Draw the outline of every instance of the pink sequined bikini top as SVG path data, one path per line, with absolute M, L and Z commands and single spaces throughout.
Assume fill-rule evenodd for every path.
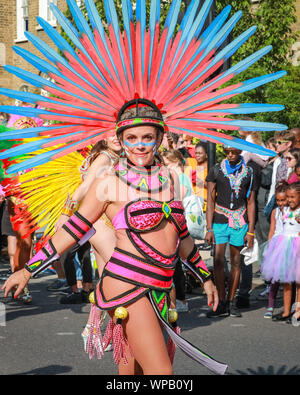
M 177 231 L 180 232 L 185 223 L 184 210 L 181 201 L 172 200 L 168 202 L 164 202 L 148 199 L 138 199 L 127 204 L 115 215 L 112 221 L 115 230 L 122 229 L 128 229 L 134 232 L 140 233 L 152 230 L 160 225 L 161 222 L 165 219 L 171 220 Z

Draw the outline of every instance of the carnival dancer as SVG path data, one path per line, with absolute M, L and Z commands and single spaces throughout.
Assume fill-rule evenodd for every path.
M 133 374 L 137 362 L 143 374 L 170 374 L 172 370 L 159 322 L 154 310 L 160 307 L 165 310 L 167 301 L 165 291 L 170 290 L 172 283 L 172 277 L 178 253 L 199 271 L 208 297 L 208 303 L 217 308 L 218 296 L 210 278 L 211 276 L 187 232 L 182 205 L 179 201 L 174 200 L 173 181 L 164 167 L 154 163 L 154 155 L 161 142 L 162 118 L 158 123 L 159 110 L 151 102 L 148 109 L 145 100 L 135 100 L 120 112 L 120 121 L 117 125 L 121 143 L 127 156 L 128 161 L 121 160 L 115 168 L 115 174 L 109 174 L 94 182 L 84 199 L 79 209 L 53 237 L 45 247 L 29 263 L 22 275 L 11 277 L 4 285 L 6 294 L 12 286 L 18 284 L 18 292 L 30 278 L 48 264 L 49 259 L 41 259 L 45 251 L 52 251 L 51 255 L 56 257 L 78 241 L 82 243 L 86 236 L 80 236 L 84 229 L 91 233 L 92 225 L 104 212 L 114 225 L 116 234 L 116 247 L 112 256 L 107 262 L 95 294 L 96 302 L 101 309 L 118 312 L 118 307 L 127 306 L 120 312 L 128 315 L 122 324 L 118 321 L 108 326 L 107 333 L 115 326 L 113 333 L 114 350 L 120 373 Z M 215 362 L 210 357 L 206 357 L 212 369 L 215 364 L 224 372 L 225 366 Z M 129 197 L 140 189 L 140 198 L 133 200 Z M 143 116 L 143 123 L 133 127 L 135 120 Z M 152 307 L 157 293 L 163 299 Z M 139 112 L 132 116 L 131 104 Z M 126 338 L 116 332 L 125 330 Z M 132 351 L 134 358 L 130 356 L 129 347 Z M 149 301 L 147 294 L 153 295 Z M 159 125 L 157 129 L 150 124 Z M 140 101 L 142 108 L 137 107 Z M 146 165 L 145 171 L 140 170 Z M 204 355 L 198 350 L 199 356 Z M 182 241 L 179 245 L 179 235 Z M 118 192 L 119 199 L 115 198 Z M 143 333 L 142 337 L 137 335 Z
M 282 218 L 285 209 L 287 205 L 287 198 L 286 194 L 287 190 L 287 184 L 281 184 L 276 188 L 275 193 L 276 203 L 277 207 L 272 211 L 270 221 L 270 227 L 268 236 L 268 240 L 272 239 L 276 235 L 283 233 L 283 223 Z M 270 283 L 269 288 L 268 305 L 266 313 L 264 314 L 264 318 L 272 318 L 275 304 L 276 297 L 279 289 L 280 282 Z M 264 249 L 262 246 L 262 250 Z
M 234 299 L 239 282 L 241 267 L 241 257 L 240 252 L 246 242 L 249 248 L 253 248 L 254 238 L 255 210 L 254 184 L 252 168 L 246 166 L 240 151 L 228 146 L 225 150 L 227 157 L 220 164 L 216 164 L 210 171 L 206 179 L 208 186 L 208 198 L 206 218 L 207 220 L 207 230 L 206 239 L 210 244 L 215 243 L 214 266 L 214 276 L 220 299 L 219 307 L 217 311 L 211 311 L 206 315 L 210 317 L 231 315 L 239 318 L 242 315 L 236 306 Z M 226 297 L 224 268 L 225 260 L 225 251 L 227 243 L 229 243 L 231 268 L 229 278 L 228 294 Z
M 288 207 L 284 208 L 282 219 L 282 230 L 279 234 L 275 234 L 266 244 L 262 253 L 262 259 L 261 272 L 264 279 L 273 283 L 278 282 L 284 284 L 283 292 L 284 300 L 284 311 L 276 316 L 272 316 L 274 321 L 284 321 L 290 323 L 291 319 L 292 287 L 292 283 L 296 282 L 297 297 L 297 301 L 300 302 L 300 211 L 300 182 L 289 184 L 286 192 Z
M 193 0 L 188 7 L 176 34 L 176 27 L 181 8 L 181 0 L 171 2 L 164 28 L 160 29 L 160 0 L 151 0 L 149 19 L 145 2 L 137 0 L 134 19 L 131 0 L 122 0 L 123 24 L 119 23 L 114 1 L 104 0 L 106 22 L 102 22 L 93 0 L 85 0 L 85 13 L 81 11 L 75 0 L 67 0 L 76 26 L 72 25 L 53 2 L 49 7 L 71 41 L 73 46 L 42 18 L 37 19 L 45 32 L 60 49 L 60 54 L 26 31 L 26 37 L 46 56 L 47 62 L 24 50 L 16 49 L 19 54 L 50 77 L 46 79 L 12 66 L 5 66 L 6 70 L 51 93 L 50 97 L 0 88 L 1 94 L 41 106 L 46 109 L 16 108 L 12 106 L 0 106 L 0 111 L 28 115 L 59 122 L 49 126 L 26 130 L 31 137 L 43 137 L 42 141 L 23 145 L 23 153 L 46 147 L 49 152 L 10 167 L 11 172 L 45 163 L 113 135 L 117 126 L 128 161 L 120 160 L 113 173 L 97 180 L 90 189 L 78 211 L 28 265 L 28 270 L 14 276 L 5 283 L 6 292 L 14 282 L 26 282 L 30 275 L 48 265 L 49 261 L 43 254 L 50 254 L 50 260 L 75 243 L 74 238 L 82 244 L 88 237 L 83 235 L 103 212 L 114 222 L 118 248 L 106 264 L 94 299 L 101 308 L 116 310 L 118 302 L 129 311 L 117 311 L 117 323 L 111 322 L 110 329 L 114 329 L 114 339 L 124 339 L 114 345 L 115 360 L 120 361 L 124 355 L 130 362 L 128 370 L 133 373 L 133 359 L 120 346 L 128 340 L 134 355 L 144 373 L 171 373 L 171 367 L 157 317 L 161 319 L 173 341 L 194 358 L 215 371 L 224 372 L 225 368 L 181 338 L 167 323 L 166 293 L 171 283 L 173 266 L 179 252 L 190 261 L 190 268 L 202 278 L 211 303 L 217 308 L 217 295 L 209 275 L 191 239 L 187 237 L 178 243 L 178 232 L 182 237 L 187 236 L 181 203 L 173 199 L 172 180 L 162 166 L 153 163 L 155 149 L 161 138 L 155 128 L 170 132 L 189 135 L 257 153 L 273 156 L 273 152 L 259 146 L 219 132 L 213 129 L 245 130 L 287 130 L 285 125 L 232 119 L 231 115 L 283 110 L 281 105 L 253 104 L 224 104 L 222 101 L 284 76 L 284 71 L 252 79 L 238 84 L 228 85 L 230 79 L 250 66 L 271 50 L 270 46 L 260 50 L 220 74 L 215 74 L 220 67 L 254 32 L 256 28 L 251 27 L 222 49 L 222 45 L 240 18 L 241 13 L 236 13 L 226 22 L 231 10 L 229 5 L 204 29 L 212 0 L 206 0 L 198 13 L 199 0 Z M 111 188 L 116 180 L 121 180 L 117 183 L 124 205 L 111 194 Z M 128 192 L 136 189 L 142 192 L 141 200 L 136 200 L 136 195 L 128 196 Z M 145 165 L 154 165 L 153 173 L 138 168 Z M 13 156 L 14 150 L 7 150 L 1 157 Z M 96 188 L 102 182 L 109 182 L 106 188 Z M 121 322 L 123 316 L 126 334 L 124 338 Z M 129 116 L 130 105 L 137 109 Z M 127 367 L 120 362 L 120 373 Z M 96 189 L 99 193 L 100 202 L 96 202 Z M 109 330 L 104 341 L 110 341 Z M 146 107 L 145 113 L 139 107 Z

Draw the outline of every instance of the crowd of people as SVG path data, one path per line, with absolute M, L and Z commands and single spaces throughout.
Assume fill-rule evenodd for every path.
M 295 128 L 285 132 L 278 132 L 264 144 L 277 153 L 275 157 L 270 157 L 244 152 L 229 146 L 224 147 L 224 158 L 209 169 L 208 165 L 207 142 L 194 143 L 190 136 L 165 134 L 156 154 L 159 161 L 178 177 L 181 201 L 193 197 L 198 205 L 201 223 L 195 224 L 196 229 L 202 227 L 205 220 L 206 231 L 195 240 L 203 250 L 211 250 L 213 264 L 210 268 L 220 301 L 207 314 L 208 318 L 224 316 L 241 317 L 241 309 L 250 307 L 249 297 L 252 288 L 253 264 L 246 264 L 246 254 L 240 254 L 243 249 L 255 255 L 255 244 L 259 245 L 255 259 L 261 266 L 261 275 L 265 282 L 265 288 L 260 295 L 269 297 L 265 318 L 271 318 L 275 321 L 292 322 L 292 304 L 298 303 L 294 318 L 298 319 L 300 315 L 300 175 L 300 129 Z M 100 278 L 110 262 L 116 242 L 115 230 L 119 227 L 114 221 L 110 221 L 105 213 L 94 224 L 97 236 L 80 245 L 72 246 L 52 262 L 50 273 L 58 277 L 48 285 L 47 291 L 64 293 L 60 300 L 62 304 L 90 303 L 90 295 L 94 288 L 94 259 L 97 263 L 96 278 Z M 1 280 L 6 281 L 12 273 L 24 268 L 32 256 L 36 237 L 40 230 L 28 235 L 20 223 L 13 223 L 18 204 L 8 187 L 1 187 L 1 262 L 10 262 L 10 268 L 5 274 L 2 270 Z M 67 228 L 68 222 L 99 175 L 99 169 L 114 165 L 119 162 L 123 150 L 118 139 L 115 135 L 95 145 L 80 168 L 82 183 L 72 196 L 67 196 L 62 213 L 56 224 L 56 232 Z M 171 307 L 179 312 L 189 311 L 186 295 L 187 272 L 183 268 L 182 257 L 176 264 L 171 295 Z M 282 313 L 274 315 L 275 300 L 280 286 L 283 285 L 284 309 Z M 92 308 L 90 317 L 82 334 L 85 350 L 91 353 L 88 346 L 89 332 L 92 325 Z M 258 132 L 242 132 L 242 136 L 245 140 L 264 145 Z M 26 304 L 33 301 L 27 285 L 17 298 Z M 107 343 L 104 347 L 108 351 L 111 346 Z M 2 254 L 7 248 L 7 255 Z
M 177 173 L 183 191 L 181 195 L 182 199 L 193 195 L 199 199 L 200 209 L 206 216 L 206 233 L 202 249 L 213 250 L 213 272 L 220 299 L 218 310 L 208 312 L 207 317 L 224 316 L 228 315 L 241 317 L 240 308 L 248 308 L 253 275 L 252 264 L 248 265 L 244 263 L 245 256 L 240 253 L 244 245 L 253 250 L 255 238 L 258 245 L 259 255 L 257 259 L 262 265 L 269 240 L 275 235 L 283 233 L 282 217 L 290 204 L 286 196 L 293 186 L 298 192 L 300 177 L 300 129 L 295 128 L 285 132 L 278 132 L 265 143 L 266 147 L 275 151 L 277 155 L 270 157 L 244 152 L 228 147 L 224 147 L 224 159 L 208 170 L 207 142 L 193 143 L 192 136 L 169 134 L 165 134 L 159 150 L 161 159 L 166 166 Z M 102 246 L 92 248 L 89 241 L 79 248 L 75 246 L 68 251 L 48 269 L 48 273 L 57 275 L 56 279 L 48 285 L 47 290 L 64 294 L 60 299 L 60 303 L 66 304 L 89 303 L 89 294 L 93 288 L 95 273 L 93 262 L 95 255 L 107 243 L 102 239 Z M 1 185 L 1 248 L 7 255 L 2 254 L 1 261 L 9 260 L 10 268 L 0 277 L 4 282 L 11 273 L 24 267 L 32 255 L 33 241 L 39 233 L 25 237 L 21 224 L 13 227 L 14 210 L 15 204 L 13 195 L 6 191 L 7 199 Z M 286 283 L 273 279 L 269 272 L 265 275 L 265 264 L 262 273 L 266 286 L 260 297 L 269 296 L 269 302 L 265 318 L 271 317 L 275 320 L 291 320 L 291 307 L 297 295 L 295 281 Z M 95 145 L 88 160 L 85 160 L 80 170 L 83 182 L 71 199 L 78 204 L 97 175 L 97 169 L 114 162 L 121 153 L 121 147 L 116 138 L 109 138 L 104 142 Z M 187 280 L 180 261 L 176 266 L 174 277 L 176 293 L 174 304 L 179 312 L 189 311 L 185 296 Z M 284 296 L 289 291 L 289 296 L 285 297 L 284 312 L 273 317 L 275 296 L 278 291 L 280 283 L 284 284 Z M 241 132 L 241 138 L 264 146 L 260 134 L 255 132 Z M 27 286 L 19 299 L 26 303 L 32 303 L 32 297 Z M 56 230 L 60 229 L 69 217 L 63 212 L 56 225 Z M 295 205 L 295 218 L 299 221 L 299 206 Z M 8 114 L 2 114 L 3 124 L 9 122 Z M 109 256 L 109 250 L 100 259 L 104 268 L 105 258 Z M 114 236 L 110 235 L 109 241 L 114 245 Z M 101 231 L 101 224 L 99 220 L 99 234 Z M 228 275 L 228 262 L 231 269 Z M 296 254 L 294 259 L 300 258 Z

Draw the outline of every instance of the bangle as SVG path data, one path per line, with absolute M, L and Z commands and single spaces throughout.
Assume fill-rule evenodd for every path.
M 255 234 L 253 233 L 247 232 L 247 234 L 251 236 L 255 236 Z
M 209 233 L 213 232 L 213 230 L 211 229 L 207 229 L 208 234 Z

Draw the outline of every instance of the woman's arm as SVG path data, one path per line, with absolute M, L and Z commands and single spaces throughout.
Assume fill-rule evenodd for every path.
M 14 297 L 18 297 L 30 279 L 30 278 L 46 268 L 55 260 L 59 259 L 60 255 L 77 243 L 83 242 L 86 238 L 86 234 L 91 232 L 93 230 L 92 225 L 103 213 L 106 209 L 107 205 L 107 201 L 104 197 L 103 192 L 109 181 L 105 177 L 94 181 L 86 195 L 79 210 L 72 215 L 72 216 L 64 225 L 26 265 L 24 269 L 16 272 L 5 282 L 2 289 L 6 298 L 11 289 L 17 287 Z

